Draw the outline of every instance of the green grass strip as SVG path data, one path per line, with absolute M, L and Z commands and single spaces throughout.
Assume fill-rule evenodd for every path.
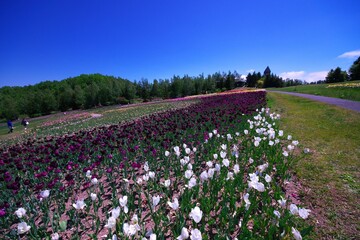
M 312 207 L 315 218 L 313 219 L 317 234 L 313 239 L 355 239 L 360 233 L 358 218 L 360 214 L 360 183 L 360 113 L 298 97 L 275 93 L 268 93 L 268 105 L 275 111 L 282 115 L 280 126 L 288 133 L 300 140 L 303 146 L 311 149 L 312 154 L 306 158 L 300 160 L 294 167 L 294 171 L 302 186 L 303 186 L 299 193 L 301 200 L 307 205 Z
M 356 101 L 360 101 L 360 81 L 351 81 L 347 82 L 328 84 L 306 85 L 295 86 L 280 88 L 272 88 L 268 90 L 271 90 L 302 93 L 317 95 L 331 97 L 351 100 Z

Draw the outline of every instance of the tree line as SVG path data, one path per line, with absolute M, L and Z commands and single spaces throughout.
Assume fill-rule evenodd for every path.
M 79 76 L 65 79 L 61 81 L 45 81 L 31 86 L 19 87 L 4 87 L 0 88 L 0 119 L 16 119 L 20 116 L 27 116 L 32 117 L 49 114 L 53 112 L 81 109 L 88 109 L 98 106 L 102 106 L 133 103 L 135 99 L 142 101 L 150 101 L 154 99 L 165 99 L 230 90 L 234 88 L 243 86 L 260 88 L 293 86 L 305 84 L 307 82 L 296 79 L 283 79 L 270 71 L 269 67 L 267 67 L 268 72 L 264 71 L 264 75 L 258 72 L 249 73 L 244 80 L 236 71 L 232 72 L 217 72 L 206 76 L 203 74 L 193 77 L 186 75 L 181 77 L 176 75 L 169 79 L 156 79 L 150 82 L 146 79 L 133 82 L 123 78 L 98 74 L 83 74 Z M 331 69 L 326 77 L 325 81 L 320 80 L 316 83 L 325 83 L 341 82 L 349 80 L 360 80 L 360 56 L 352 65 L 349 70 L 349 74 L 338 67 L 335 70 Z
M 31 86 L 19 87 L 4 87 L 0 88 L 0 118 L 12 119 L 16 119 L 20 116 L 27 116 L 32 117 L 49 114 L 53 112 L 81 109 L 87 109 L 99 106 L 133 103 L 135 99 L 142 101 L 150 101 L 156 98 L 166 99 L 229 90 L 245 84 L 240 81 L 240 76 L 236 71 L 230 72 L 226 73 L 217 72 L 206 76 L 202 74 L 193 78 L 187 75 L 182 76 L 174 76 L 170 79 L 155 79 L 151 84 L 146 78 L 139 81 L 132 82 L 126 79 L 98 74 L 83 74 L 79 76 L 65 79 L 61 81 L 45 81 Z
M 339 67 L 330 70 L 327 75 L 325 81 L 327 83 L 332 83 L 356 80 L 360 80 L 360 57 L 356 60 L 355 60 L 351 67 L 350 67 L 348 72 L 344 71 Z

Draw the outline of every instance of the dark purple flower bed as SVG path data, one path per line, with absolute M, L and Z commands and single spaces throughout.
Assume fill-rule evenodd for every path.
M 51 137 L 36 141 L 29 139 L 25 142 L 6 148 L 0 149 L 0 222 L 2 228 L 10 224 L 15 217 L 11 216 L 18 206 L 22 206 L 34 196 L 39 196 L 40 191 L 47 189 L 51 190 L 53 194 L 66 194 L 70 197 L 74 185 L 86 171 L 105 171 L 108 175 L 118 168 L 140 168 L 143 161 L 153 161 L 160 157 L 164 150 L 178 144 L 186 143 L 190 146 L 203 142 L 208 138 L 207 133 L 215 129 L 225 133 L 231 132 L 232 127 L 239 122 L 247 119 L 242 114 L 249 115 L 266 104 L 264 91 L 242 93 L 234 93 L 201 98 L 199 103 L 190 106 L 186 108 L 155 114 L 124 124 L 96 128 L 90 131 L 80 131 L 73 134 L 55 138 Z M 81 189 L 89 187 L 86 182 Z M 98 175 L 92 174 L 93 179 Z M 7 216 L 9 221 L 5 222 Z

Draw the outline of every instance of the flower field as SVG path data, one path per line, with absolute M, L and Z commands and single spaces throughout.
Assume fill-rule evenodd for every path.
M 199 97 L 196 102 L 177 109 L 163 111 L 119 124 L 80 130 L 74 133 L 61 136 L 49 136 L 41 139 L 31 140 L 1 149 L 0 168 L 0 239 L 194 239 L 300 239 L 308 233 L 303 227 L 303 219 L 308 218 L 310 210 L 292 203 L 284 192 L 284 182 L 289 178 L 289 169 L 298 154 L 299 143 L 280 129 L 277 122 L 280 116 L 266 109 L 265 91 L 241 92 L 234 91 L 226 94 Z

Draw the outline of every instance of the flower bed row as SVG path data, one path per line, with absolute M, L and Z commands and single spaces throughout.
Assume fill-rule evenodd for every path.
M 49 138 L 38 141 L 31 141 L 2 150 L 0 165 L 1 183 L 1 218 L 2 234 L 8 238 L 27 237 L 31 239 L 53 238 L 98 239 L 102 237 L 117 239 L 139 239 L 144 238 L 157 239 L 208 239 L 245 238 L 249 239 L 274 238 L 290 235 L 300 239 L 300 234 L 296 229 L 296 215 L 307 219 L 308 210 L 287 203 L 281 187 L 293 159 L 292 151 L 299 142 L 285 139 L 275 123 L 278 115 L 271 114 L 263 109 L 259 112 L 254 111 L 265 104 L 265 92 L 237 93 L 201 98 L 200 102 L 185 108 L 152 115 L 125 124 L 97 128 L 90 131 L 80 131 L 74 134 L 58 138 Z

